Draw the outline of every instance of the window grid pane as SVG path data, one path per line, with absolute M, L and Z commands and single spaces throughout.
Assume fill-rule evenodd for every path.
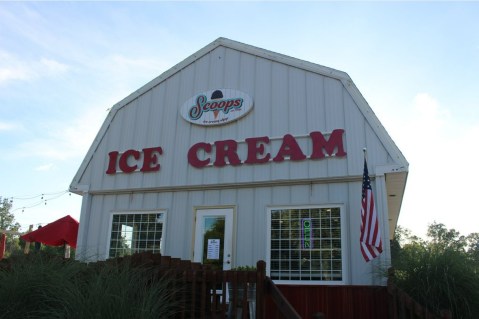
M 309 280 L 342 281 L 342 259 L 340 207 L 335 208 L 283 209 L 276 209 L 271 211 L 271 228 L 270 275 L 273 280 Z M 304 232 L 303 222 L 308 221 L 308 231 Z M 304 245 L 306 240 L 308 244 Z
M 135 214 L 117 214 L 113 215 L 112 224 L 112 229 L 110 239 L 110 244 L 109 257 L 112 258 L 141 252 L 150 251 L 154 253 L 160 253 L 163 230 L 163 219 L 164 213 L 156 213 L 142 214 L 139 213 Z

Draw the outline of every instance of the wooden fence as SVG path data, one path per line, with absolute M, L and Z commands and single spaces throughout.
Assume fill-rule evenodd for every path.
M 383 319 L 387 318 L 394 319 L 453 319 L 450 311 L 444 311 L 440 314 L 434 314 L 414 300 L 410 296 L 395 285 L 391 276 L 387 286 L 381 286 L 337 285 L 333 286 L 325 285 L 279 285 L 275 288 L 280 290 L 284 296 L 301 317 L 307 319 L 319 318 L 324 319 Z M 277 306 L 271 303 L 267 295 L 265 309 L 271 318 L 289 318 L 280 313 Z
M 287 318 L 296 319 L 302 319 L 270 279 L 266 277 L 266 265 L 264 261 L 257 261 L 257 269 L 252 271 L 232 270 L 225 271 L 212 269 L 207 265 L 146 252 L 124 257 L 93 263 L 92 267 L 100 267 L 104 264 L 129 262 L 134 267 L 150 267 L 161 276 L 167 275 L 175 286 L 172 290 L 175 295 L 175 300 L 179 301 L 180 306 L 177 318 L 186 319 L 217 319 L 221 318 L 262 319 L 272 317 L 265 315 L 265 298 L 269 297 L 276 306 L 278 312 Z
M 277 285 L 277 287 L 302 318 L 307 319 L 319 318 L 326 319 L 384 319 L 388 318 L 388 303 L 386 287 L 374 286 L 340 285 Z M 270 318 L 288 318 L 277 311 L 277 307 L 273 304 L 269 302 L 268 296 L 266 299 L 266 312 L 270 314 Z
M 126 257 L 97 262 L 93 265 L 100 266 L 104 263 L 121 263 L 126 261 L 135 266 L 150 266 L 161 275 L 169 276 L 177 286 L 175 292 L 175 298 L 180 304 L 177 318 L 186 319 L 215 319 L 222 318 L 261 319 L 265 318 L 308 319 L 354 319 L 452 319 L 450 312 L 445 310 L 440 316 L 431 313 L 394 285 L 391 271 L 387 286 L 369 286 L 275 285 L 266 274 L 266 265 L 264 261 L 258 261 L 256 271 L 213 270 L 207 265 L 147 252 Z

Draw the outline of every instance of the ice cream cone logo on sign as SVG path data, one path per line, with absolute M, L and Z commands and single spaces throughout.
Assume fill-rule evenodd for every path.
M 215 90 L 211 96 L 211 100 L 223 99 L 223 94 L 220 90 L 216 90 L 216 92 Z M 213 112 L 215 120 L 217 118 L 219 111 L 220 110 L 214 110 Z
M 232 89 L 215 89 L 199 93 L 188 99 L 183 105 L 180 111 L 180 113 L 185 120 L 193 124 L 208 126 L 221 125 L 237 120 L 247 114 L 253 108 L 253 102 L 250 96 L 247 94 L 238 90 Z

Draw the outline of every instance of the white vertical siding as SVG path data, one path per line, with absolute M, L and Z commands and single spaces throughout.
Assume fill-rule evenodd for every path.
M 346 139 L 345 148 L 347 149 L 348 165 L 348 172 L 362 172 L 363 166 L 363 148 L 367 147 L 366 143 L 365 128 L 366 122 L 357 120 L 358 118 L 362 118 L 362 114 L 349 94 L 345 94 L 344 104 L 345 112 L 345 126 L 350 133 L 346 135 Z
M 381 175 L 376 177 L 375 182 L 375 203 L 377 207 L 380 229 L 382 234 L 383 242 L 383 252 L 375 263 L 374 267 L 381 269 L 378 265 L 379 263 L 384 269 L 384 265 L 390 264 L 391 260 L 391 247 L 389 243 L 390 234 L 389 233 L 389 216 L 387 200 L 388 197 L 386 187 L 385 176 Z M 379 276 L 377 272 L 373 278 L 373 284 L 378 285 L 383 285 L 387 284 L 386 277 Z
M 258 223 L 258 218 L 263 212 L 256 207 L 254 199 L 255 197 L 255 191 L 252 189 L 240 189 L 238 193 L 236 204 L 237 204 L 236 215 L 236 225 L 234 225 L 236 235 L 235 248 L 233 251 L 236 253 L 232 261 L 236 265 L 255 265 L 257 260 L 253 256 L 261 255 L 258 251 L 258 243 L 263 243 L 264 239 L 260 237 L 263 232 L 259 227 L 261 227 Z M 236 260 L 236 256 L 244 256 L 241 260 L 241 264 Z
M 318 130 L 318 128 L 326 128 L 327 119 L 326 118 L 326 110 L 324 88 L 325 77 L 320 75 L 309 72 L 306 72 L 306 81 L 305 85 L 306 93 L 306 105 L 307 107 L 306 112 L 307 116 L 306 118 L 308 131 Z
M 172 255 L 184 259 L 190 259 L 190 252 L 192 249 L 194 222 L 194 217 L 190 207 L 188 204 L 188 193 L 184 192 L 175 192 L 173 194 L 172 207 L 168 209 L 168 222 L 170 225 L 166 225 L 169 233 L 169 241 L 165 243 L 165 251 L 167 255 Z
M 250 131 L 244 136 L 249 137 L 270 136 L 274 122 L 272 118 L 273 114 L 272 99 L 272 84 L 271 80 L 272 74 L 272 62 L 262 59 L 255 59 L 255 75 L 254 73 L 255 84 L 254 107 L 251 113 L 250 117 L 252 117 L 252 125 L 245 121 L 240 122 L 245 122 L 244 126 L 246 131 Z M 257 181 L 264 180 L 267 176 L 271 176 L 272 165 L 255 165 L 248 167 L 247 172 L 244 176 L 241 174 L 239 175 L 242 182 L 250 180 Z M 246 125 L 250 126 L 246 129 Z

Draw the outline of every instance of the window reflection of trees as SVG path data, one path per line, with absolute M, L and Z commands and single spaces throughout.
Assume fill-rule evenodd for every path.
M 110 258 L 127 255 L 134 253 L 146 251 L 151 251 L 158 254 L 161 250 L 161 243 L 163 231 L 163 213 L 157 214 L 158 213 L 149 214 L 117 214 L 113 215 L 111 236 L 110 237 L 110 247 L 109 256 Z
M 270 266 L 272 279 L 293 280 L 342 280 L 342 272 L 341 231 L 340 218 L 340 208 L 286 209 L 271 210 L 271 237 Z M 311 222 L 311 245 L 309 249 L 302 248 L 302 220 L 308 218 Z
M 225 222 L 225 218 L 211 217 L 206 217 L 205 220 L 209 218 L 214 218 L 215 220 L 208 230 L 204 233 L 203 240 L 203 264 L 207 264 L 211 265 L 215 269 L 223 269 L 224 245 Z M 220 244 L 219 259 L 207 259 L 208 239 L 220 239 Z

